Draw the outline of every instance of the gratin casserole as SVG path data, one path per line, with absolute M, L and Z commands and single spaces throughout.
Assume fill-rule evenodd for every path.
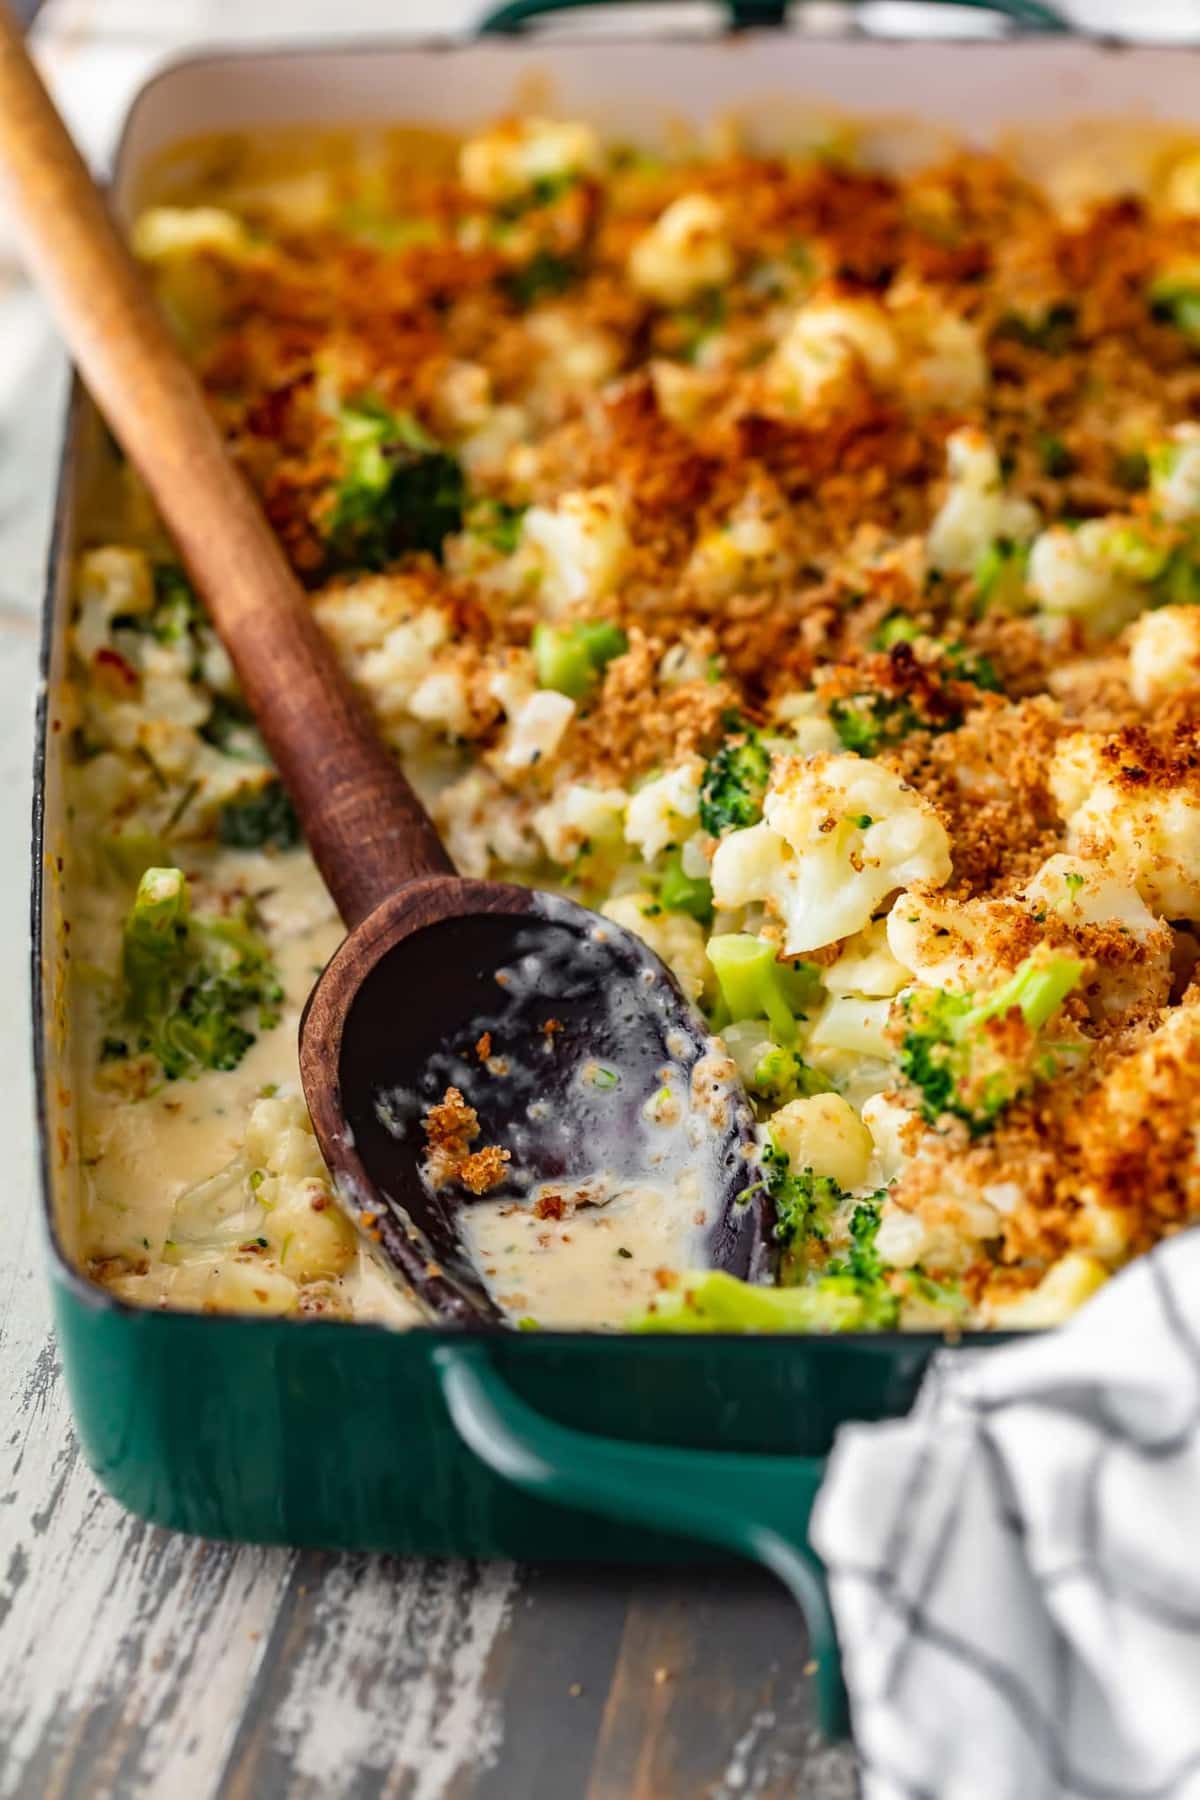
M 202 200 L 143 211 L 133 240 L 333 644 L 429 802 L 459 868 L 560 888 L 641 934 L 715 1024 L 759 1111 L 779 1242 L 779 1286 L 753 1289 L 664 1264 L 646 1220 L 613 1223 L 618 1299 L 595 1318 L 578 1282 L 549 1279 L 587 1205 L 501 1214 L 538 1280 L 534 1307 L 515 1268 L 484 1264 L 509 1315 L 533 1324 L 820 1330 L 1038 1325 L 1062 1319 L 1129 1257 L 1188 1221 L 1200 1197 L 1191 1115 L 1200 1069 L 1200 999 L 1192 989 L 1200 883 L 1200 153 L 1175 150 L 1145 194 L 1061 206 L 1005 158 L 962 153 L 901 178 L 871 167 L 838 137 L 796 158 L 757 156 L 731 142 L 651 157 L 572 121 L 522 116 L 459 143 L 382 139 L 369 154 L 259 182 L 228 168 Z M 144 1304 L 405 1320 L 417 1315 L 359 1246 L 334 1197 L 295 1084 L 295 1022 L 340 929 L 210 629 L 134 481 L 120 470 L 92 513 L 101 526 L 80 558 L 72 694 L 72 964 L 83 1064 L 84 1251 L 96 1279 Z M 429 1134 L 485 1210 L 497 1169 L 449 1095 Z

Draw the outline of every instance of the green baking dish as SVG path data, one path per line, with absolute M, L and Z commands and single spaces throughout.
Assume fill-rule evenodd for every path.
M 740 1551 L 772 1567 L 804 1604 L 818 1669 L 819 1714 L 828 1731 L 845 1723 L 836 1645 L 818 1567 L 806 1542 L 807 1519 L 836 1426 L 905 1411 L 939 1338 L 893 1335 L 828 1338 L 653 1338 L 550 1333 L 489 1335 L 135 1310 L 81 1276 L 72 1255 L 76 1176 L 66 982 L 70 923 L 62 874 L 68 835 L 62 795 L 60 692 L 76 513 L 99 431 L 88 402 L 77 393 L 69 416 L 47 591 L 34 810 L 34 1019 L 45 1210 L 60 1344 L 84 1455 L 117 1500 L 149 1521 L 202 1536 L 407 1553 L 653 1562 Z M 900 86 L 927 115 L 977 136 L 1017 117 L 1053 122 L 1068 95 L 1074 112 L 1183 117 L 1195 110 L 1190 59 L 1158 50 L 1125 51 L 1034 35 L 987 46 L 789 39 L 757 32 L 730 42 L 510 44 L 211 54 L 166 69 L 138 96 L 127 127 L 114 188 L 121 201 L 150 157 L 189 134 L 243 125 L 334 121 L 385 115 L 461 125 L 500 109 L 532 72 L 552 83 L 557 102 L 629 133 L 660 111 L 659 94 L 701 117 L 787 86 L 835 106 L 882 112 Z M 1027 24 L 1046 26 L 1051 16 L 1025 0 L 1012 10 Z M 523 0 L 503 20 L 519 25 L 532 9 Z

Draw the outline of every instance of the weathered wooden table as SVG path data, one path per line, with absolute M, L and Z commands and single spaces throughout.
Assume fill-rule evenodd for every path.
M 803 1630 L 792 1602 L 753 1571 L 666 1573 L 419 1562 L 219 1545 L 172 1536 L 124 1515 L 101 1491 L 78 1454 L 53 1344 L 36 1207 L 25 994 L 29 778 L 37 609 L 64 372 L 32 301 L 19 293 L 0 240 L 0 939 L 0 1126 L 6 1151 L 0 1215 L 0 1793 L 25 1799 L 118 1796 L 411 1796 L 413 1800 L 602 1800 L 755 1795 L 837 1800 L 855 1791 L 850 1757 L 814 1740 Z M 112 26 L 112 55 L 127 76 L 131 42 L 152 16 L 143 0 L 61 1 L 46 20 L 68 56 L 81 32 Z M 205 22 L 225 33 L 235 14 L 222 0 L 171 0 L 177 29 L 200 39 Z M 339 5 L 343 26 L 391 10 Z M 238 8 L 276 26 L 281 23 L 269 1 Z

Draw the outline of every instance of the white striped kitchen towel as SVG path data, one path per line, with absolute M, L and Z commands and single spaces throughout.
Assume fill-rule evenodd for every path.
M 1009 1347 L 937 1353 L 912 1414 L 903 1420 L 842 1428 L 813 1521 L 814 1544 L 827 1563 L 863 1770 L 864 1800 L 1196 1800 L 1200 1795 L 1200 1232 L 1192 1230 L 1131 1265 L 1061 1330 Z

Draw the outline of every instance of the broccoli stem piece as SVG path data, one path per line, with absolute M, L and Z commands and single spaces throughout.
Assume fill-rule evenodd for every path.
M 1026 959 L 1006 982 L 983 999 L 936 990 L 917 990 L 904 1001 L 906 1026 L 899 1059 L 901 1070 L 922 1096 L 922 1110 L 931 1123 L 950 1112 L 964 1119 L 975 1135 L 990 1129 L 1005 1108 L 1058 1068 L 1054 1050 L 1045 1047 L 1039 1055 L 1038 1036 L 1082 978 L 1087 964 L 1064 955 L 1046 959 L 1036 955 Z
M 777 959 L 776 946 L 767 940 L 746 934 L 719 934 L 709 939 L 706 952 L 717 976 L 721 997 L 731 1020 L 766 1018 L 773 1036 L 786 1045 L 795 1040 L 797 1016 L 804 1017 L 802 1009 L 812 987 L 812 966 L 802 963 L 793 967 Z
M 645 1333 L 732 1332 L 740 1333 L 825 1332 L 850 1331 L 864 1327 L 865 1307 L 858 1294 L 815 1287 L 770 1288 L 749 1284 L 719 1270 L 681 1276 L 679 1287 L 661 1292 L 651 1309 L 629 1322 L 629 1329 Z
M 618 626 L 606 621 L 596 621 L 560 628 L 541 623 L 534 627 L 531 642 L 540 687 L 558 691 L 573 699 L 579 699 L 588 693 L 610 661 L 624 653 L 628 647 L 628 637 Z
M 676 851 L 668 859 L 659 890 L 660 902 L 665 910 L 684 913 L 705 924 L 711 921 L 713 914 L 713 898 L 711 882 L 705 877 L 692 877 L 686 874 L 682 865 L 682 852 Z

